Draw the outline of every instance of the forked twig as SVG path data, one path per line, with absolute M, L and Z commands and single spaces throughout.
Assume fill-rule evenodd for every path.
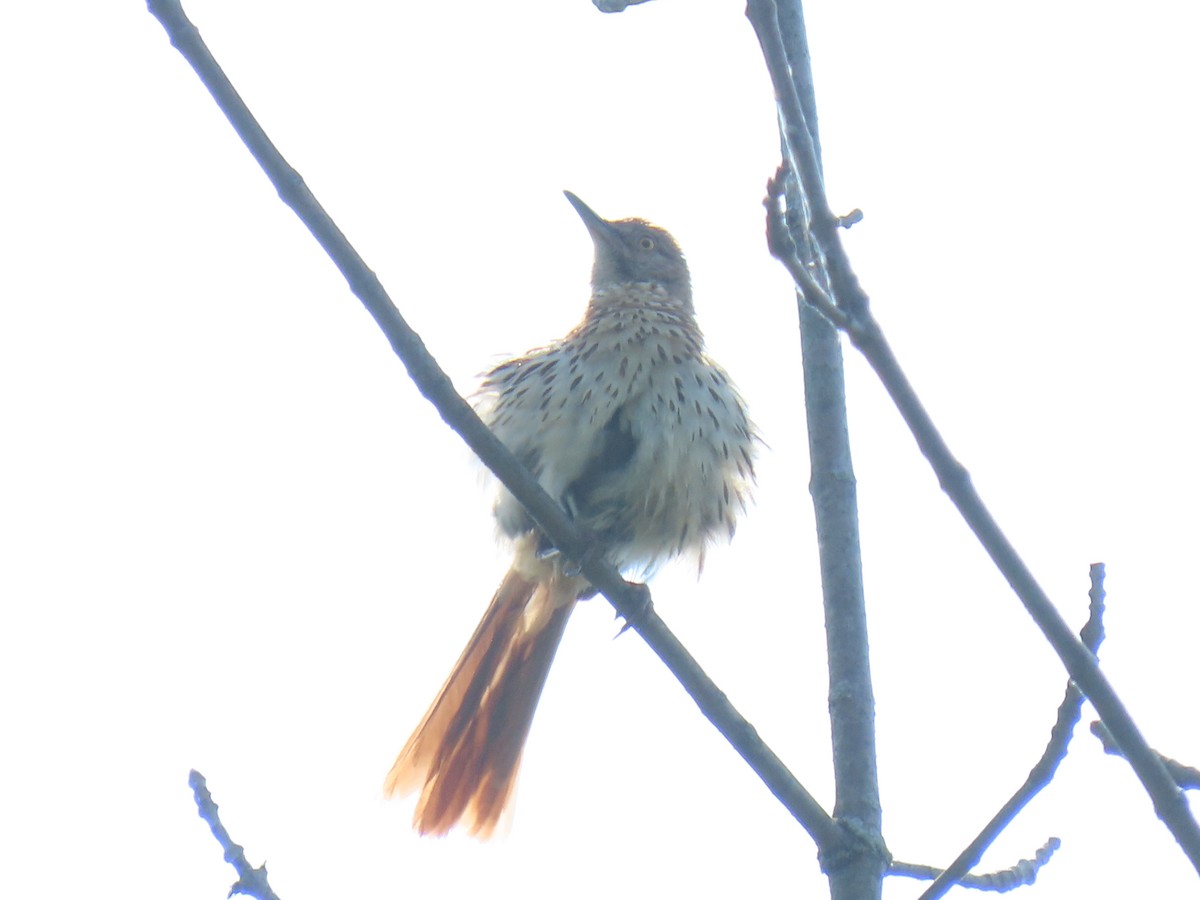
M 1002 807 L 977 836 L 922 894 L 919 900 L 933 900 L 944 895 L 955 883 L 966 884 L 967 872 L 977 863 L 985 851 L 1033 797 L 1048 785 L 1067 753 L 1074 729 L 1080 718 L 1084 697 L 1073 682 L 1068 682 L 1064 698 L 1059 707 L 1047 746 L 1022 785 Z M 1096 654 L 1104 637 L 1104 566 L 1099 563 L 1090 566 L 1089 615 L 1079 634 L 1091 653 Z

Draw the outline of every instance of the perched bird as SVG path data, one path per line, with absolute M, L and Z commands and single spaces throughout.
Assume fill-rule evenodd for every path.
M 716 536 L 732 536 L 752 483 L 756 435 L 742 401 L 725 372 L 705 355 L 702 335 L 695 321 L 689 272 L 679 247 L 669 233 L 640 219 L 604 220 L 573 194 L 565 192 L 593 238 L 595 249 L 591 299 L 582 322 L 561 340 L 498 365 L 485 375 L 476 404 L 482 419 L 620 569 L 646 574 L 671 556 L 694 552 L 702 562 L 705 545 Z M 574 604 L 595 591 L 548 542 L 516 499 L 501 487 L 494 511 L 500 530 L 515 542 L 514 560 L 457 664 L 387 775 L 385 790 L 390 796 L 419 792 L 413 827 L 422 834 L 442 836 L 456 826 L 481 839 L 493 833 L 512 795 L 522 750 L 550 666 Z

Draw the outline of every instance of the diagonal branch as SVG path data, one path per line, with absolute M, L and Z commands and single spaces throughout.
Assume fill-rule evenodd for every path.
M 242 894 L 262 900 L 280 900 L 269 884 L 266 864 L 258 867 L 251 866 L 245 856 L 243 847 L 235 843 L 219 818 L 218 807 L 208 790 L 204 775 L 193 769 L 189 775 L 189 780 L 200 815 L 208 824 L 223 851 L 225 860 L 233 866 L 239 877 L 230 890 L 228 895 Z
M 978 835 L 920 896 L 919 900 L 934 900 L 944 895 L 955 883 L 961 883 L 969 870 L 978 863 L 984 852 L 1034 796 L 1049 784 L 1066 754 L 1076 726 L 1081 716 L 1083 696 L 1073 682 L 1068 682 L 1064 698 L 1061 702 L 1048 744 L 1024 783 L 1002 807 Z M 1094 564 L 1090 567 L 1089 616 L 1079 635 L 1091 653 L 1096 654 L 1104 637 L 1104 564 Z
M 1183 790 L 1191 790 L 1200 789 L 1200 769 L 1185 764 L 1164 755 L 1158 754 L 1176 784 Z M 1105 753 L 1118 756 L 1124 756 L 1103 722 L 1096 721 L 1091 723 L 1089 731 L 1100 741 Z
M 192 66 L 283 199 L 317 239 L 386 336 L 418 388 L 493 473 L 517 497 L 549 538 L 567 557 L 579 561 L 580 571 L 596 586 L 664 662 L 707 717 L 812 837 L 822 852 L 831 851 L 844 840 L 844 833 L 738 712 L 651 608 L 644 587 L 625 582 L 615 568 L 598 555 L 564 512 L 481 421 L 400 314 L 378 280 L 312 194 L 296 171 L 286 162 L 249 111 L 186 16 L 178 0 L 149 0 L 147 7 L 165 28 L 173 44 Z
M 956 460 L 902 370 L 881 329 L 869 312 L 869 299 L 856 280 L 837 232 L 838 219 L 831 214 L 816 163 L 816 154 L 806 122 L 806 116 L 791 79 L 775 0 L 749 0 L 747 14 L 760 40 L 774 87 L 787 145 L 789 167 L 800 182 L 812 214 L 811 232 L 825 260 L 836 305 L 850 318 L 845 331 L 876 372 L 936 474 L 940 484 L 1061 659 L 1069 675 L 1097 709 L 1150 796 L 1158 816 L 1170 830 L 1195 868 L 1200 872 L 1200 829 L 1181 791 L 1140 732 L 1128 711 L 1086 647 L 1078 640 L 997 523 L 975 489 L 964 466 Z

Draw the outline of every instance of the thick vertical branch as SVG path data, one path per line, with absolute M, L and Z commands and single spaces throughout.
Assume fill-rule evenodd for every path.
M 844 393 L 843 359 L 836 329 L 806 303 L 799 304 L 805 399 L 811 462 L 811 490 L 816 518 L 828 648 L 829 700 L 836 796 L 833 816 L 865 840 L 850 859 L 822 859 L 831 880 L 832 898 L 879 896 L 887 861 L 883 846 L 874 731 L 874 701 L 870 672 L 858 526 L 856 485 L 850 455 Z M 839 880 L 846 883 L 840 891 L 835 885 Z
M 842 845 L 836 858 L 821 856 L 834 899 L 879 897 L 888 860 L 883 841 L 875 742 L 874 711 L 857 511 L 857 494 L 849 440 L 843 361 L 838 330 L 798 295 L 805 403 L 810 455 L 812 495 L 817 529 L 828 652 L 830 713 L 836 797 L 833 815 L 859 839 Z M 806 109 L 806 121 L 818 171 L 820 164 L 815 98 L 800 0 L 779 3 L 779 23 L 795 89 Z M 804 251 L 806 261 L 818 262 L 820 252 L 811 243 Z M 789 192 L 796 210 L 805 209 L 798 190 Z M 825 268 L 817 264 L 813 275 L 821 281 Z
M 1073 633 L 998 524 L 972 484 L 966 468 L 956 460 L 913 389 L 869 308 L 869 299 L 855 277 L 837 233 L 837 221 L 828 208 L 815 147 L 807 126 L 808 115 L 791 70 L 796 64 L 786 46 L 795 37 L 782 34 L 783 10 L 798 10 L 799 0 L 749 0 L 747 14 L 760 40 L 776 92 L 790 173 L 801 182 L 804 200 L 811 212 L 804 240 L 811 240 L 819 250 L 841 321 L 850 338 L 871 364 L 939 479 L 940 484 L 1061 659 L 1069 675 L 1089 699 L 1112 732 L 1151 799 L 1157 814 L 1174 836 L 1194 866 L 1200 872 L 1200 825 L 1159 757 L 1152 750 L 1091 653 Z M 796 277 L 802 288 L 812 277 L 801 264 Z

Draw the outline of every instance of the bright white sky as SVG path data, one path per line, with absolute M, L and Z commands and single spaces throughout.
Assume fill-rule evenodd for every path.
M 0 34 L 5 139 L 0 152 L 0 421 L 0 728 L 0 895 L 221 898 L 234 877 L 191 805 L 188 769 L 206 774 L 230 829 L 287 897 L 823 896 L 812 846 L 633 634 L 620 638 L 604 601 L 587 603 L 572 623 L 531 734 L 512 832 L 503 842 L 420 841 L 409 832 L 409 806 L 380 799 L 381 778 L 465 642 L 505 566 L 470 456 L 413 388 L 376 327 L 265 179 L 142 3 L 15 4 Z M 1196 11 L 1183 3 L 977 3 L 811 3 L 808 12 L 828 181 L 836 209 L 866 211 L 847 244 L 906 370 L 1011 537 L 1072 624 L 1084 620 L 1089 562 L 1109 564 L 1106 669 L 1155 746 L 1200 763 L 1195 701 L 1198 603 L 1197 246 Z M 766 438 L 756 505 L 731 548 L 712 553 L 703 581 L 671 569 L 653 583 L 657 608 L 811 791 L 832 806 L 821 618 L 790 284 L 763 248 L 760 195 L 778 159 L 772 93 L 740 2 L 664 0 L 603 17 L 585 0 L 401 4 L 192 0 L 186 7 L 244 96 L 461 387 L 492 361 L 564 333 L 585 303 L 591 243 L 560 190 L 570 187 L 605 216 L 641 215 L 672 229 L 689 255 L 709 348 L 738 381 Z M 1040 753 L 1066 680 L 1059 664 L 950 507 L 865 363 L 849 349 L 848 376 L 870 609 L 887 841 L 899 859 L 944 864 L 1004 800 Z M 1196 877 L 1126 768 L 1082 732 L 1059 778 L 984 861 L 1004 868 L 1057 834 L 1065 845 L 1029 897 L 1184 895 Z M 895 879 L 885 896 L 914 897 L 919 885 Z

